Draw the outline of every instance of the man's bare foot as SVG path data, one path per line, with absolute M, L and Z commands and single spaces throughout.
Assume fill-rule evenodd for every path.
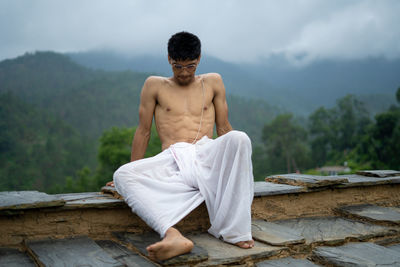
M 247 249 L 250 248 L 254 247 L 254 240 L 250 240 L 248 241 L 242 241 L 235 243 L 235 245 L 241 248 Z
M 163 240 L 159 242 L 153 244 L 147 247 L 148 255 L 151 260 L 162 261 L 173 257 L 179 255 L 187 253 L 191 251 L 194 245 L 192 241 L 186 238 L 176 229 L 171 227 L 167 231 L 165 236 Z

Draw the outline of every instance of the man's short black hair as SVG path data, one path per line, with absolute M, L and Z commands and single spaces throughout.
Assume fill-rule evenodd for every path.
M 199 58 L 201 51 L 201 44 L 200 40 L 197 36 L 193 34 L 188 32 L 182 31 L 172 35 L 168 42 L 168 53 L 170 57 L 174 60 L 193 60 Z

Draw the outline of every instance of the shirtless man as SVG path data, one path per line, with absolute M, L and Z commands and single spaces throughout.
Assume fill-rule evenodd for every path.
M 212 73 L 195 76 L 195 72 L 200 60 L 200 41 L 194 34 L 181 32 L 172 36 L 168 43 L 168 60 L 172 67 L 173 77 L 168 78 L 151 76 L 146 80 L 142 89 L 139 111 L 139 124 L 136 130 L 132 145 L 131 162 L 119 168 L 114 175 L 114 181 L 106 184 L 114 186 L 132 209 L 148 224 L 160 234 L 163 240 L 147 247 L 151 260 L 164 260 L 182 254 L 190 252 L 193 247 L 193 242 L 185 237 L 173 226 L 202 202 L 206 201 L 212 227 L 208 231 L 218 238 L 243 248 L 251 248 L 255 245 L 251 235 L 251 204 L 253 196 L 253 180 L 251 162 L 251 144 L 246 134 L 238 131 L 233 131 L 228 119 L 228 109 L 226 101 L 224 84 L 219 74 Z M 143 159 L 149 141 L 153 115 L 162 145 L 163 152 L 152 158 Z M 214 140 L 212 139 L 214 123 L 219 137 Z

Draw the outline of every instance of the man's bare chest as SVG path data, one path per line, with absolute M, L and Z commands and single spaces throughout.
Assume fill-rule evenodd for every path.
M 181 115 L 198 116 L 202 114 L 202 110 L 207 111 L 212 103 L 212 95 L 208 92 L 201 90 L 202 88 L 197 89 L 199 90 L 193 90 L 189 92 L 184 92 L 176 90 L 166 90 L 158 94 L 157 101 L 156 112 L 163 113 L 167 115 Z

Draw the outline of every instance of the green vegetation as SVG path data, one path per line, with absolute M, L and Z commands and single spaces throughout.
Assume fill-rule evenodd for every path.
M 294 121 L 291 114 L 278 115 L 273 121 L 263 127 L 263 145 L 255 147 L 253 154 L 255 180 L 262 180 L 266 175 L 299 171 L 314 174 L 318 174 L 312 168 L 328 165 L 343 165 L 345 161 L 353 171 L 364 169 L 400 169 L 400 105 L 393 105 L 385 112 L 375 115 L 375 120 L 371 119 L 363 104 L 351 94 L 338 100 L 335 107 L 328 109 L 321 107 L 308 116 L 309 126 L 304 128 Z M 400 87 L 396 95 L 399 104 Z
M 138 124 L 138 109 L 141 87 L 149 74 L 130 72 L 108 72 L 89 69 L 72 62 L 68 57 L 53 52 L 38 52 L 13 59 L 0 62 L 0 191 L 11 190 L 36 190 L 55 193 L 99 190 L 102 185 L 111 179 L 113 171 L 120 165 L 129 161 L 130 145 L 134 131 L 132 127 Z M 260 128 L 277 114 L 275 109 L 263 101 L 228 95 L 229 112 L 232 124 L 235 128 L 247 131 L 255 144 L 260 141 Z M 155 141 L 150 143 L 148 154 L 154 155 L 160 148 L 160 144 Z M 116 146 L 125 137 L 125 148 Z M 119 158 L 114 163 L 113 157 Z
M 71 177 L 67 178 L 65 187 L 60 189 L 61 191 L 70 192 L 95 191 L 104 186 L 107 182 L 112 181 L 114 171 L 124 164 L 130 162 L 131 148 L 132 140 L 136 130 L 136 127 L 131 128 L 119 127 L 114 127 L 109 130 L 106 130 L 100 138 L 100 143 L 98 155 L 98 164 L 97 169 L 93 172 L 87 166 L 78 171 L 75 178 Z M 155 127 L 152 127 L 151 138 L 150 137 L 148 148 L 144 157 L 149 157 L 154 156 L 161 152 L 161 142 L 155 129 Z
M 116 168 L 130 161 L 131 143 L 138 120 L 138 108 L 141 87 L 148 74 L 131 72 L 107 72 L 88 69 L 74 63 L 66 56 L 49 52 L 40 52 L 0 62 L 0 190 L 38 190 L 53 193 L 89 191 L 98 191 L 111 177 Z M 384 112 L 371 117 L 360 100 L 350 95 L 340 99 L 333 108 L 322 107 L 316 110 L 306 119 L 296 117 L 289 113 L 285 113 L 261 100 L 228 95 L 229 117 L 234 128 L 247 132 L 254 143 L 253 162 L 255 178 L 259 180 L 270 174 L 293 172 L 312 172 L 315 167 L 326 165 L 342 165 L 345 161 L 353 170 L 370 168 L 385 169 L 400 169 L 400 87 L 395 97 L 398 103 Z M 160 152 L 161 144 L 154 127 L 146 156 L 152 156 Z

